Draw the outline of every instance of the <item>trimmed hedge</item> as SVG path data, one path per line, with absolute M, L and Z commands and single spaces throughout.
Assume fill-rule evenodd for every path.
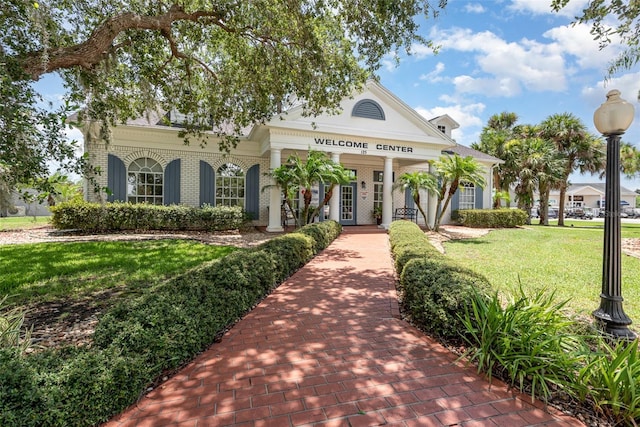
M 314 248 L 325 247 L 342 231 L 338 222 L 326 221 L 273 239 L 249 250 L 239 250 L 221 259 L 207 263 L 149 289 L 140 296 L 121 302 L 107 312 L 99 321 L 94 336 L 94 345 L 90 348 L 51 350 L 23 357 L 15 350 L 0 350 L 0 426 L 90 426 L 104 422 L 136 401 L 148 385 L 164 373 L 182 366 L 214 342 L 219 335 L 240 318 L 280 283 L 312 258 L 317 252 Z
M 308 224 L 295 231 L 313 238 L 314 243 L 314 251 L 317 253 L 326 248 L 342 231 L 340 224 L 334 221 L 326 221 L 318 223 Z
M 391 251 L 394 259 L 396 271 L 400 274 L 403 270 L 407 262 L 415 258 L 423 258 L 428 255 L 431 258 L 445 258 L 430 242 L 425 233 L 415 224 L 409 221 L 394 221 L 390 224 L 389 231 L 389 235 Z
M 51 207 L 52 217 L 51 222 L 55 228 L 64 230 L 101 231 L 124 230 L 196 230 L 219 231 L 243 228 L 249 221 L 247 214 L 239 207 L 218 206 L 214 207 L 206 205 L 200 208 L 177 205 L 166 206 L 117 202 L 103 204 L 80 201 L 63 203 Z
M 452 219 L 461 225 L 469 227 L 484 228 L 513 228 L 526 224 L 528 216 L 526 212 L 520 209 L 474 209 L 470 210 L 457 210 L 452 213 Z
M 461 342 L 465 330 L 461 315 L 471 308 L 471 297 L 477 292 L 487 296 L 491 288 L 486 278 L 456 263 L 440 253 L 429 243 L 425 234 L 416 224 L 406 221 L 391 222 L 389 231 L 392 255 L 395 259 L 397 273 L 400 278 L 398 286 L 404 312 L 410 316 L 413 323 L 420 329 L 444 340 Z

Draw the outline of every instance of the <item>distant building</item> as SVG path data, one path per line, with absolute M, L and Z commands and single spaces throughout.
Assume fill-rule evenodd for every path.
M 605 196 L 605 183 L 583 183 L 579 184 L 571 184 L 566 191 L 565 209 L 576 208 L 582 208 L 587 207 L 592 208 L 597 211 L 604 208 Z M 635 208 L 635 202 L 637 194 L 633 191 L 623 187 L 620 188 L 621 205 Z M 556 190 L 550 192 L 550 205 L 558 208 L 560 200 L 560 192 Z
M 37 200 L 31 202 L 27 202 L 22 199 L 18 193 L 14 192 L 12 195 L 12 201 L 16 209 L 15 211 L 7 211 L 7 217 L 32 216 L 50 216 L 51 214 L 46 200 L 41 202 Z M 36 194 L 35 190 L 27 190 L 28 193 L 32 194 Z

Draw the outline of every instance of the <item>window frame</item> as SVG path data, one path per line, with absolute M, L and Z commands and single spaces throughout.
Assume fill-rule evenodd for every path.
M 469 182 L 460 182 L 458 190 L 459 191 L 458 204 L 458 210 L 467 210 L 474 209 L 475 207 L 476 188 L 474 184 Z
M 159 162 L 149 157 L 141 157 L 132 161 L 127 168 L 126 195 L 127 202 L 132 203 L 147 203 L 155 205 L 164 205 L 164 169 Z
M 215 206 L 239 206 L 244 210 L 246 203 L 246 173 L 242 167 L 232 162 L 227 162 L 216 168 L 214 175 L 215 185 L 215 191 L 214 198 Z M 235 174 L 225 173 L 221 173 L 222 168 L 226 168 L 232 173 L 231 169 L 235 169 Z

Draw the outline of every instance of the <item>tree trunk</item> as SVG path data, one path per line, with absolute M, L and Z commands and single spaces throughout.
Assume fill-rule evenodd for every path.
M 567 186 L 566 185 L 566 180 L 565 182 L 561 184 L 560 190 L 560 194 L 558 218 L 558 226 L 564 226 L 565 199 L 566 195 Z
M 549 201 L 550 188 L 540 192 L 540 198 L 541 196 L 540 203 L 540 225 L 548 226 L 549 225 L 548 221 Z
M 428 223 L 428 219 L 420 203 L 420 199 L 419 195 L 416 195 L 416 197 L 414 197 L 414 201 L 418 209 L 424 218 L 427 231 L 429 231 L 431 230 Z
M 499 178 L 499 173 L 495 167 L 493 170 L 494 188 L 496 192 L 497 193 L 503 190 L 501 188 L 501 184 Z M 497 209 L 501 207 L 501 200 L 497 197 L 493 202 L 493 209 Z

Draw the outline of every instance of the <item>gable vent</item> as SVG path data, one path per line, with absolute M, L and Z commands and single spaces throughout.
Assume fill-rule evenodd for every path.
M 383 110 L 380 105 L 376 102 L 372 100 L 368 99 L 364 99 L 357 102 L 352 111 L 352 116 L 372 119 L 379 120 L 385 120 L 385 115 Z

